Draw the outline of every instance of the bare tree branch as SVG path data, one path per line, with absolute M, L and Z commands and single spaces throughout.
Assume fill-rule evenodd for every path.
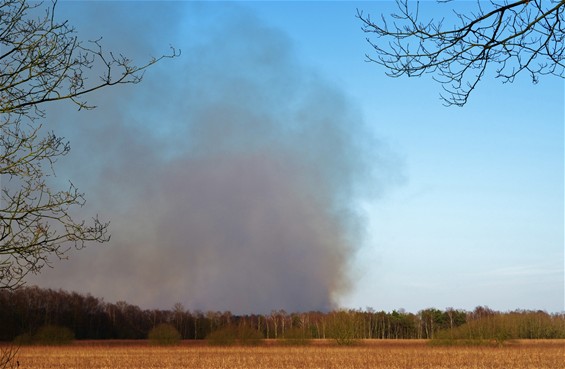
M 522 72 L 529 73 L 533 83 L 537 83 L 542 75 L 552 75 L 565 78 L 564 12 L 565 0 L 533 0 L 477 2 L 477 11 L 471 15 L 452 11 L 459 23 L 450 27 L 444 26 L 445 19 L 421 22 L 418 2 L 413 6 L 406 0 L 397 0 L 398 13 L 391 14 L 389 18 L 381 15 L 381 22 L 373 22 L 371 17 L 358 10 L 357 17 L 363 22 L 363 31 L 376 36 L 377 41 L 366 38 L 377 56 L 367 55 L 368 61 L 383 65 L 387 70 L 387 75 L 394 77 L 406 76 L 411 77 L 431 73 L 434 79 L 442 85 L 444 92 L 441 96 L 446 105 L 463 106 L 489 68 L 494 68 L 495 78 L 500 78 L 503 83 L 512 82 Z M 437 1 L 443 3 L 450 1 Z
M 19 367 L 19 361 L 15 360 L 19 350 L 19 347 L 11 344 L 4 347 L 0 348 L 0 369 L 10 369 Z
M 108 242 L 108 223 L 100 221 L 96 215 L 89 221 L 75 219 L 72 211 L 85 205 L 85 196 L 71 183 L 64 189 L 54 188 L 49 178 L 54 177 L 56 160 L 70 152 L 69 142 L 51 132 L 45 131 L 39 121 L 45 118 L 44 104 L 55 101 L 69 100 L 81 109 L 95 108 L 84 99 L 95 90 L 122 84 L 136 84 L 140 82 L 146 69 L 163 59 L 177 57 L 180 53 L 172 47 L 170 54 L 154 58 L 141 65 L 136 65 L 127 57 L 104 51 L 100 40 L 82 42 L 67 22 L 56 22 L 54 17 L 57 1 L 51 1 L 48 7 L 41 3 L 18 0 L 5 0 L 0 3 L 0 255 L 0 289 L 14 289 L 21 286 L 29 273 L 37 273 L 54 259 L 63 259 L 71 248 L 81 249 L 88 242 Z

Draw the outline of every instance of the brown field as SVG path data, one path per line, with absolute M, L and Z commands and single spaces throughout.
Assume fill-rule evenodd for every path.
M 427 368 L 452 368 L 463 369 L 467 368 L 536 369 L 565 369 L 565 340 L 521 341 L 508 344 L 502 347 L 483 346 L 473 347 L 432 347 L 421 341 L 366 341 L 351 347 L 341 347 L 329 342 L 317 342 L 309 346 L 293 347 L 271 344 L 266 344 L 256 347 L 212 347 L 192 342 L 184 342 L 181 346 L 167 347 L 150 346 L 145 343 L 117 342 L 78 342 L 71 346 L 53 347 L 32 346 L 19 348 L 18 361 L 21 369 L 38 369 L 65 368 L 69 369 L 144 368 L 188 368 L 195 369 L 246 368 L 253 369 L 302 368 L 306 369 L 321 368 L 351 369 L 356 368 L 410 369 Z

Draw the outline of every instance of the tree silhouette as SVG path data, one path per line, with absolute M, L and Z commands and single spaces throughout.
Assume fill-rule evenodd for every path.
M 178 56 L 176 50 L 138 66 L 125 56 L 103 51 L 100 40 L 85 42 L 80 40 L 68 22 L 57 22 L 55 18 L 56 0 L 46 6 L 42 3 L 19 0 L 4 0 L 0 5 L 0 231 L 0 289 L 14 289 L 21 285 L 25 276 L 30 273 L 36 273 L 53 258 L 63 258 L 71 247 L 82 248 L 87 241 L 108 242 L 108 223 L 100 221 L 96 216 L 90 221 L 75 219 L 72 210 L 85 204 L 84 195 L 71 183 L 64 189 L 55 188 L 48 180 L 54 173 L 54 165 L 59 158 L 68 154 L 71 146 L 63 138 L 43 129 L 42 122 L 46 117 L 44 105 L 51 102 L 69 100 L 80 109 L 95 108 L 84 99 L 89 93 L 103 88 L 124 84 L 136 84 L 140 82 L 146 69 L 164 58 Z
M 406 0 L 397 0 L 398 12 L 387 16 L 382 15 L 378 22 L 358 9 L 357 16 L 362 22 L 364 32 L 376 36 L 376 41 L 367 38 L 376 56 L 367 55 L 368 60 L 384 66 L 389 76 L 396 77 L 402 76 L 415 77 L 431 72 L 434 79 L 442 85 L 444 92 L 440 95 L 446 105 L 464 106 L 470 95 L 489 68 L 493 69 L 496 77 L 505 82 L 513 82 L 520 73 L 529 73 L 533 83 L 538 83 L 540 76 L 551 75 L 563 78 L 565 65 L 564 54 L 565 1 L 520 0 L 511 2 L 505 1 L 477 1 L 476 10 L 468 14 L 452 10 L 457 24 L 449 25 L 442 19 L 421 20 L 419 2 L 411 3 Z M 447 3 L 451 0 L 441 1 L 437 3 Z

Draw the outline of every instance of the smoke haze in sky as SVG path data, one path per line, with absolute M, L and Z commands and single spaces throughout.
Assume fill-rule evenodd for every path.
M 145 307 L 169 308 L 178 301 L 190 309 L 227 310 L 238 313 L 265 312 L 280 308 L 290 311 L 323 310 L 334 307 L 335 299 L 350 286 L 349 264 L 362 242 L 364 220 L 358 204 L 380 195 L 383 189 L 397 178 L 396 162 L 385 146 L 370 133 L 355 105 L 334 85 L 300 62 L 286 36 L 238 8 L 190 3 L 88 3 L 59 3 L 62 13 L 75 24 L 81 38 L 96 38 L 103 32 L 102 44 L 138 59 L 165 52 L 169 42 L 183 51 L 180 58 L 164 61 L 148 71 L 142 84 L 107 89 L 88 99 L 99 107 L 95 111 L 76 112 L 67 106 L 58 106 L 47 113 L 55 132 L 70 139 L 72 150 L 56 170 L 60 181 L 72 180 L 88 197 L 83 217 L 95 213 L 111 221 L 111 241 L 105 246 L 94 245 L 70 254 L 70 261 L 59 262 L 29 282 L 49 287 L 88 292 L 111 301 L 124 300 Z

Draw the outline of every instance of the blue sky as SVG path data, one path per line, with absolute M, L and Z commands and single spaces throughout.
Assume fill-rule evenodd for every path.
M 103 94 L 92 97 L 100 107 L 91 113 L 53 113 L 54 118 L 101 121 L 120 115 L 125 132 L 177 140 L 181 131 L 189 144 L 196 125 L 186 129 L 174 119 L 180 114 L 191 115 L 190 94 L 181 99 L 178 95 L 183 89 L 165 87 L 169 81 L 191 78 L 192 72 L 183 62 L 199 59 L 196 50 L 217 54 L 213 60 L 221 66 L 223 53 L 230 54 L 230 29 L 221 26 L 242 15 L 277 40 L 273 50 L 291 50 L 281 56 L 290 58 L 282 77 L 311 79 L 316 85 L 325 86 L 347 106 L 344 114 L 362 123 L 336 124 L 336 130 L 359 140 L 357 134 L 363 135 L 367 151 L 351 151 L 360 162 L 385 157 L 357 170 L 373 172 L 372 177 L 348 173 L 367 188 L 378 188 L 374 195 L 349 196 L 347 209 L 357 213 L 356 233 L 345 264 L 351 283 L 331 296 L 343 307 L 417 311 L 428 307 L 472 309 L 479 304 L 500 310 L 525 309 L 564 311 L 564 149 L 563 145 L 564 85 L 560 78 L 544 77 L 534 86 L 525 74 L 509 85 L 485 77 L 464 108 L 444 107 L 438 96 L 442 88 L 428 76 L 411 79 L 386 77 L 384 68 L 365 61 L 365 54 L 372 52 L 356 16 L 356 8 L 375 15 L 392 11 L 393 2 L 257 2 L 220 3 L 176 2 L 166 4 L 151 2 L 60 2 L 61 15 L 69 18 L 81 34 L 108 33 L 103 40 L 109 45 L 141 56 L 163 52 L 170 43 L 184 51 L 180 58 L 164 62 L 147 72 L 143 84 L 123 90 L 125 104 L 113 105 L 112 98 Z M 154 298 L 135 300 L 136 294 L 128 295 L 133 281 L 125 279 L 125 287 L 106 291 L 101 275 L 82 266 L 124 256 L 124 249 L 110 245 L 102 250 L 94 247 L 84 250 L 32 281 L 50 287 L 60 287 L 101 295 L 109 300 L 123 299 L 150 307 L 159 305 Z M 70 161 L 58 174 L 81 178 L 90 203 L 101 204 L 105 195 L 87 179 L 89 174 Z M 84 139 L 93 128 L 62 129 L 74 144 L 71 156 L 80 157 Z M 285 104 L 301 104 L 299 98 L 288 98 L 284 86 L 273 86 L 276 101 L 277 115 L 283 121 Z M 162 297 L 164 308 L 179 300 L 189 308 L 209 308 L 204 302 L 193 306 L 189 295 Z M 112 155 L 100 153 L 91 163 L 95 173 L 106 173 Z M 178 148 L 155 141 L 160 156 L 174 156 Z M 241 47 L 259 47 L 252 30 L 244 34 Z M 211 36 L 207 29 L 225 31 L 226 45 Z M 151 285 L 151 276 L 136 274 L 142 284 Z M 335 107 L 322 105 L 332 96 L 313 107 L 331 112 Z M 122 224 L 119 213 L 110 213 L 113 224 Z M 242 138 L 238 144 L 255 146 L 254 141 Z M 315 134 L 303 145 L 317 146 Z M 143 24 L 140 38 L 130 31 Z M 213 309 L 230 308 L 230 301 L 219 300 L 224 305 Z M 100 26 L 95 14 L 108 16 Z M 64 277 L 70 273 L 78 273 L 73 282 Z M 284 85 L 284 80 L 270 75 L 275 83 Z M 260 72 L 245 69 L 238 76 Z M 321 143 L 313 155 L 325 152 Z M 125 239 L 117 228 L 115 240 Z M 158 105 L 159 101 L 171 101 L 171 105 Z M 331 167 L 323 176 L 342 167 Z M 235 305 L 232 309 L 245 309 L 245 305 Z M 474 2 L 462 5 L 472 10 Z M 432 7 L 429 14 L 440 11 Z
M 564 84 L 559 78 L 546 78 L 534 86 L 526 75 L 506 86 L 494 79 L 485 79 L 464 108 L 444 107 L 439 99 L 441 87 L 426 76 L 412 79 L 386 77 L 384 67 L 364 62 L 363 54 L 372 52 L 355 16 L 357 8 L 376 17 L 393 9 L 393 2 L 276 2 L 255 2 L 248 5 L 271 24 L 285 30 L 296 44 L 302 57 L 343 88 L 361 108 L 366 119 L 402 160 L 406 181 L 375 202 L 367 205 L 370 219 L 366 243 L 359 253 L 355 267 L 359 277 L 355 290 L 341 301 L 351 307 L 405 308 L 412 311 L 428 306 L 471 308 L 480 303 L 497 309 L 538 308 L 554 311 L 563 310 L 563 140 Z M 427 10 L 436 17 L 439 7 Z M 473 10 L 475 3 L 469 2 L 464 5 Z

